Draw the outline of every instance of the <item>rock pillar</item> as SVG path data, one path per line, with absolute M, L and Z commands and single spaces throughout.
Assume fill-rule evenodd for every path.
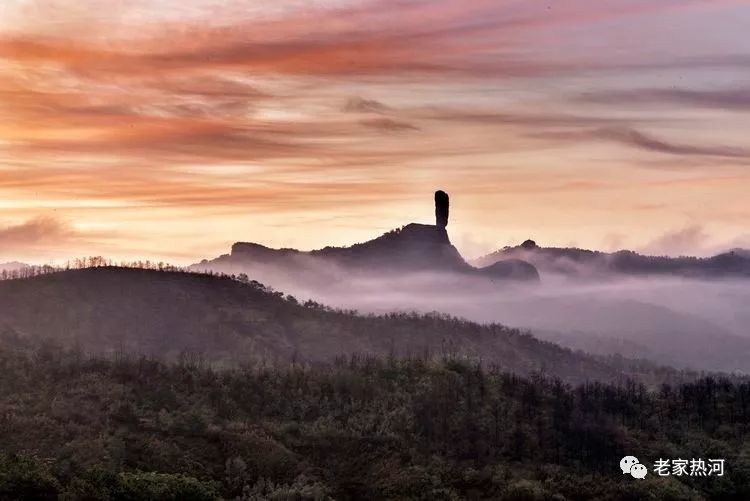
M 447 193 L 441 190 L 435 192 L 435 206 L 436 226 L 440 228 L 444 228 L 448 225 L 449 211 L 449 197 Z

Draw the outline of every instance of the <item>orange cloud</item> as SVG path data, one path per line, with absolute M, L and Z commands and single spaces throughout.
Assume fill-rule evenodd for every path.
M 588 23 L 635 14 L 706 5 L 703 0 L 617 2 L 607 1 L 595 4 L 574 0 L 556 4 L 554 9 L 541 5 L 481 0 L 470 4 L 457 0 L 394 3 L 384 0 L 373 1 L 337 8 L 314 8 L 290 10 L 282 16 L 241 19 L 233 24 L 214 25 L 210 22 L 168 22 L 153 26 L 142 26 L 129 38 L 116 35 L 101 41 L 108 22 L 117 24 L 118 20 L 99 20 L 106 24 L 97 31 L 98 38 L 87 38 L 85 32 L 65 32 L 54 35 L 17 34 L 0 38 L 0 56 L 20 64 L 60 64 L 73 74 L 96 76 L 126 76 L 175 73 L 198 70 L 241 69 L 266 73 L 331 76 L 434 74 L 472 76 L 500 76 L 539 75 L 562 70 L 569 71 L 588 66 L 602 66 L 601 61 L 591 61 L 529 58 L 524 48 L 529 33 L 559 25 Z M 101 7 L 94 1 L 91 8 Z
M 604 41 L 591 51 L 561 50 L 566 29 L 678 10 L 710 7 L 700 0 L 535 2 L 483 0 L 392 1 L 377 0 L 332 6 L 279 9 L 265 15 L 243 13 L 243 4 L 182 16 L 178 2 L 75 2 L 40 0 L 17 28 L 0 30 L 0 197 L 0 216 L 25 219 L 34 203 L 77 207 L 122 216 L 121 208 L 165 209 L 200 215 L 239 213 L 281 214 L 316 209 L 325 217 L 344 208 L 357 215 L 361 207 L 401 203 L 426 183 L 449 183 L 468 194 L 486 197 L 501 194 L 596 192 L 611 188 L 607 181 L 586 179 L 588 162 L 633 164 L 622 146 L 645 153 L 670 153 L 683 168 L 686 162 L 744 162 L 745 149 L 662 139 L 658 122 L 674 118 L 620 113 L 619 95 L 607 94 L 607 108 L 580 110 L 580 81 L 599 83 L 594 76 L 670 67 L 745 64 L 736 57 L 659 57 L 642 60 L 610 54 Z M 672 103 L 701 102 L 721 106 L 744 96 L 668 94 Z M 32 221 L 23 232 L 54 227 Z M 641 98 L 649 104 L 661 91 Z M 654 166 L 667 163 L 659 156 Z
M 48 217 L 38 217 L 25 222 L 14 225 L 10 225 L 0 229 L 0 245 L 4 247 L 13 249 L 34 247 L 42 245 L 47 246 L 53 246 L 73 237 L 75 233 L 69 226 L 56 219 Z
M 75 246 L 84 249 L 89 241 L 96 240 L 108 240 L 115 237 L 115 233 L 99 231 L 82 231 L 63 219 L 50 216 L 36 216 L 19 223 L 0 226 L 0 257 L 9 255 L 22 253 L 29 256 L 45 256 L 52 255 L 59 250 Z

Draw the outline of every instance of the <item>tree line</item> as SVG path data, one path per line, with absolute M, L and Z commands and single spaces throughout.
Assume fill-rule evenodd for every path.
M 269 500 L 388 499 L 615 500 L 744 500 L 750 498 L 750 450 L 748 446 L 750 383 L 710 376 L 686 383 L 650 389 L 633 380 L 618 384 L 589 383 L 573 386 L 539 373 L 524 378 L 495 367 L 450 357 L 436 359 L 359 356 L 341 357 L 329 364 L 259 362 L 217 371 L 199 357 L 184 356 L 174 363 L 123 354 L 106 359 L 48 347 L 29 351 L 0 350 L 0 499 L 220 499 Z M 725 459 L 728 471 L 724 477 L 705 478 L 648 476 L 644 481 L 622 476 L 618 461 L 625 455 L 635 455 L 646 465 L 660 458 L 716 457 Z

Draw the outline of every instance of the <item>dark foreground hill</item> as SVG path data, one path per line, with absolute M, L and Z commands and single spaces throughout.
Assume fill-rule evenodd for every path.
M 146 359 L 93 360 L 47 349 L 27 354 L 0 350 L 0 500 L 198 501 L 220 499 L 256 501 L 406 500 L 595 501 L 676 501 L 685 500 L 745 501 L 750 498 L 750 464 L 748 444 L 750 425 L 750 385 L 711 377 L 651 392 L 636 384 L 616 386 L 599 384 L 571 387 L 541 376 L 526 379 L 466 362 L 353 358 L 328 366 L 268 366 L 216 371 L 197 363 L 166 364 Z M 723 474 L 658 476 L 652 469 L 658 459 L 724 460 Z M 624 455 L 634 455 L 650 470 L 643 481 L 621 473 L 619 463 Z
M 60 272 L 25 279 L 0 282 L 0 330 L 7 342 L 22 345 L 45 339 L 63 346 L 73 346 L 92 353 L 136 353 L 174 359 L 187 352 L 215 362 L 241 363 L 253 360 L 319 362 L 354 353 L 390 356 L 461 356 L 496 364 L 520 374 L 542 371 L 573 382 L 594 379 L 610 381 L 636 375 L 642 370 L 655 370 L 645 364 L 627 366 L 571 351 L 519 331 L 495 324 L 483 325 L 441 315 L 394 314 L 366 316 L 328 309 L 316 304 L 301 305 L 295 299 L 267 289 L 257 283 L 199 274 L 109 267 Z

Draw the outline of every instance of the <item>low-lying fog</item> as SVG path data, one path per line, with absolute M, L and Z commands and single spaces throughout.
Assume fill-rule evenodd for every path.
M 395 275 L 347 273 L 330 265 L 316 265 L 314 272 L 308 263 L 298 268 L 261 266 L 220 270 L 232 273 L 243 271 L 253 278 L 302 300 L 311 299 L 330 306 L 372 312 L 415 310 L 425 312 L 439 311 L 481 322 L 495 322 L 531 330 L 538 337 L 597 354 L 619 353 L 629 357 L 647 358 L 668 365 L 698 369 L 750 372 L 750 280 L 713 281 L 678 278 L 613 278 L 583 281 L 543 273 L 541 283 L 526 284 L 509 281 L 494 281 L 458 274 L 403 274 Z

